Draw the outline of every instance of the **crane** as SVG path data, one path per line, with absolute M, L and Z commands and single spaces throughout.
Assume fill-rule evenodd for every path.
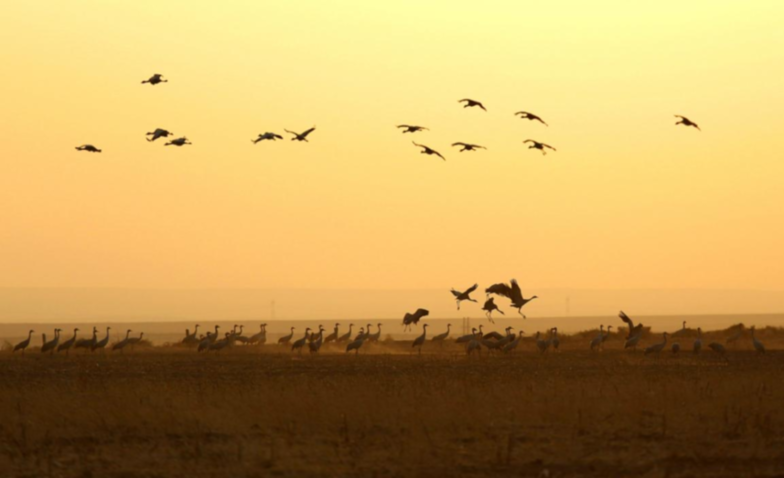
M 663 332 L 663 342 L 652 345 L 646 348 L 643 355 L 656 354 L 660 353 L 666 345 L 667 341 L 667 336 L 668 336 L 667 332 Z
M 294 141 L 298 141 L 302 142 L 303 141 L 308 142 L 307 137 L 307 136 L 313 132 L 316 128 L 315 126 L 314 126 L 301 133 L 297 133 L 293 131 L 285 129 L 284 130 L 284 131 L 293 135 L 295 136 L 290 140 Z
M 418 324 L 418 323 L 421 318 L 429 315 L 429 311 L 425 309 L 419 308 L 413 313 L 406 313 L 403 319 L 404 330 L 410 330 L 412 324 L 414 325 Z
M 699 354 L 702 348 L 702 339 L 701 335 L 702 333 L 701 328 L 697 327 L 697 337 L 694 342 L 693 347 L 693 351 L 695 354 Z
M 431 342 L 437 343 L 442 347 L 445 340 L 449 337 L 451 328 L 451 324 L 447 324 L 447 331 L 441 334 L 434 336 L 431 338 Z
M 492 317 L 492 311 L 497 311 L 503 315 L 506 314 L 501 310 L 498 307 L 494 302 L 494 298 L 490 296 L 486 301 L 483 306 L 482 310 L 486 311 L 486 316 L 491 323 L 495 323 Z
M 65 350 L 67 355 L 73 346 L 76 341 L 77 333 L 80 330 L 77 328 L 75 328 L 73 337 L 65 342 L 64 342 L 57 347 L 57 351 L 59 352 L 63 350 Z
M 168 82 L 168 80 L 164 79 L 163 80 L 163 75 L 157 73 L 153 75 L 148 79 L 141 82 L 143 84 L 148 83 L 153 86 L 158 84 L 161 83 Z
M 421 126 L 414 125 L 400 124 L 402 125 L 397 125 L 397 128 L 405 130 L 401 132 L 403 133 L 415 133 L 421 131 L 429 131 L 429 129 L 425 127 Z
M 511 307 L 517 309 L 519 314 L 525 319 L 526 317 L 521 311 L 522 307 L 538 297 L 535 295 L 527 299 L 524 298 L 516 279 L 511 279 L 510 285 L 503 283 L 494 284 L 485 290 L 486 294 L 494 294 L 506 297 L 511 300 Z
M 758 340 L 755 337 L 755 326 L 750 327 L 750 332 L 753 345 L 757 353 L 764 354 L 765 352 L 765 348 L 763 344 Z
M 525 143 L 532 143 L 527 149 L 537 149 L 541 151 L 543 156 L 547 154 L 546 149 L 549 149 L 553 151 L 557 151 L 556 148 L 548 144 L 536 141 L 531 139 L 528 139 L 522 142 Z
M 22 350 L 22 355 L 24 355 L 25 351 L 25 350 L 29 345 L 31 341 L 32 334 L 34 333 L 34 330 L 29 330 L 29 331 L 27 339 L 22 341 L 14 346 L 12 354 L 13 353 L 14 353 L 18 350 Z
M 516 116 L 520 116 L 521 119 L 527 119 L 533 121 L 538 121 L 546 126 L 549 126 L 542 118 L 532 113 L 524 111 L 519 111 L 514 114 Z
M 426 339 L 426 330 L 428 326 L 429 325 L 425 323 L 424 325 L 423 323 L 423 331 L 422 335 L 418 337 L 414 340 L 412 344 L 412 348 L 417 347 L 418 347 L 418 353 L 421 354 L 421 349 Z
M 122 340 L 118 342 L 113 345 L 112 350 L 119 350 L 123 353 L 124 348 L 129 344 L 131 340 L 129 336 L 132 330 L 128 329 L 126 333 L 126 337 Z
M 465 108 L 474 107 L 478 107 L 485 111 L 486 112 L 487 111 L 485 107 L 481 102 L 474 100 L 466 98 L 464 99 L 458 100 L 458 103 L 465 103 L 463 107 Z
M 697 129 L 698 131 L 702 131 L 701 130 L 698 125 L 687 118 L 683 116 L 679 115 L 674 115 L 675 117 L 680 119 L 681 120 L 675 123 L 676 126 L 682 124 L 685 126 L 689 127 L 693 127 Z
M 349 325 L 349 331 L 345 334 L 339 337 L 337 341 L 339 343 L 345 343 L 350 341 L 352 334 L 352 329 L 354 325 L 355 324 L 351 323 Z
M 445 157 L 438 152 L 431 148 L 427 146 L 412 141 L 413 144 L 418 147 L 422 148 L 421 154 L 432 155 L 438 156 L 439 157 L 443 160 L 445 161 Z
M 277 343 L 280 345 L 288 345 L 292 339 L 294 333 L 295 327 L 291 327 L 290 332 L 290 334 L 279 338 Z
M 465 301 L 477 302 L 476 300 L 471 298 L 470 295 L 473 292 L 478 288 L 478 284 L 475 284 L 464 291 L 460 291 L 453 288 L 450 291 L 455 298 L 457 305 L 457 310 L 460 310 L 460 302 Z
M 99 341 L 93 343 L 91 347 L 91 351 L 95 351 L 96 349 L 100 349 L 104 351 L 107 344 L 108 344 L 110 336 L 110 331 L 111 327 L 107 326 L 106 330 L 106 334 L 105 338 Z
M 54 337 L 52 341 L 44 343 L 41 349 L 41 353 L 49 352 L 53 354 L 58 345 L 61 329 L 57 328 L 54 331 Z
M 308 341 L 311 329 L 310 328 L 306 328 L 304 337 L 301 338 L 294 342 L 291 348 L 292 351 L 297 350 L 301 355 L 301 350 Z

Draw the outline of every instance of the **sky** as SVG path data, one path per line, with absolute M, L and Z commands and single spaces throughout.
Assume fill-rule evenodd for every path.
M 776 1 L 555 1 L 477 2 L 257 1 L 13 1 L 4 2 L 0 19 L 0 143 L 0 287 L 427 289 L 457 287 L 518 279 L 526 295 L 541 289 L 784 289 L 784 163 L 784 87 L 784 2 Z M 145 141 L 145 133 L 159 127 L 187 137 L 194 145 L 180 148 Z M 291 142 L 283 131 L 315 127 L 308 143 Z M 521 142 L 531 137 L 558 149 L 545 156 Z M 546 119 L 550 127 L 513 117 L 515 110 L 531 111 Z M 489 149 L 462 153 L 449 145 L 456 141 L 479 143 Z M 441 152 L 447 161 L 420 154 L 412 138 Z M 285 141 L 250 143 L 265 130 L 285 135 Z M 462 108 L 457 100 L 468 97 L 483 101 L 488 111 Z M 403 122 L 431 128 L 411 136 L 394 128 Z M 690 117 L 703 131 L 675 125 L 675 113 Z M 139 83 L 156 72 L 170 80 L 156 87 Z M 74 151 L 85 142 L 103 149 L 101 155 Z

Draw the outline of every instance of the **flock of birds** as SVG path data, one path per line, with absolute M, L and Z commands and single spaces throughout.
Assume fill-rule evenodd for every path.
M 529 145 L 527 149 L 533 149 L 541 151 L 542 155 L 546 155 L 548 150 L 557 151 L 556 148 L 546 143 L 531 139 L 527 139 L 522 142 Z M 167 138 L 175 134 L 163 128 L 156 128 L 153 132 L 146 132 L 147 141 L 153 142 L 160 138 Z M 257 138 L 250 140 L 254 145 L 262 141 L 275 141 L 284 138 L 279 134 L 270 131 L 258 134 Z M 292 135 L 291 141 L 308 142 L 308 137 L 316 128 L 314 126 L 300 133 L 286 129 L 283 130 Z M 473 151 L 488 148 L 478 144 L 463 142 L 454 142 L 451 146 L 460 148 L 458 152 Z M 525 111 L 518 111 L 513 114 L 525 120 L 538 122 L 545 126 L 549 126 L 541 117 L 533 113 Z M 479 108 L 487 113 L 487 109 L 481 101 L 465 98 L 457 101 L 463 104 L 463 108 Z M 412 141 L 415 146 L 421 149 L 420 154 L 432 155 L 447 160 L 442 154 L 429 146 Z M 429 128 L 418 125 L 402 124 L 397 126 L 404 133 L 415 133 L 429 130 Z M 164 146 L 175 146 L 179 147 L 193 144 L 183 135 L 166 142 Z M 148 79 L 141 82 L 143 84 L 156 85 L 169 82 L 160 74 L 156 73 Z M 675 124 L 695 128 L 701 131 L 696 123 L 681 115 L 675 115 L 679 120 Z M 102 150 L 91 144 L 84 144 L 75 148 L 75 150 L 101 154 Z

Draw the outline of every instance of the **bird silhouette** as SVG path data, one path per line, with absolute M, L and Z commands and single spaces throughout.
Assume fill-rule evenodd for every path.
M 558 151 L 553 147 L 547 144 L 539 142 L 536 141 L 531 139 L 526 139 L 528 140 L 523 141 L 523 143 L 533 143 L 527 148 L 530 149 L 537 149 L 541 151 L 542 151 L 543 156 L 547 154 L 545 148 L 548 148 L 554 151 Z
M 192 143 L 188 141 L 186 137 L 182 137 L 175 139 L 167 143 L 165 143 L 165 146 L 174 145 L 180 147 L 184 145 L 191 145 Z
M 102 151 L 103 150 L 97 148 L 94 146 L 90 144 L 84 144 L 86 145 L 82 145 L 75 148 L 78 151 L 85 151 L 95 153 L 101 153 Z
M 474 100 L 466 98 L 464 99 L 458 100 L 459 103 L 464 102 L 464 108 L 473 107 L 478 107 L 485 111 L 487 111 L 485 107 L 481 102 Z
M 663 350 L 666 345 L 667 341 L 668 333 L 664 331 L 663 336 L 663 341 L 659 343 L 650 346 L 645 349 L 644 354 L 645 355 L 653 354 L 657 354 Z
M 266 140 L 270 140 L 274 141 L 278 139 L 282 139 L 284 138 L 280 135 L 270 132 L 266 132 L 263 134 L 259 134 L 256 140 L 250 140 L 255 144 L 256 144 L 261 141 Z
M 641 334 L 643 330 L 643 324 L 641 323 L 635 326 L 631 318 L 626 314 L 622 311 L 619 312 L 619 316 L 628 326 L 629 328 L 626 339 L 630 339 Z
M 141 82 L 143 84 L 148 83 L 152 85 L 156 85 L 163 82 L 168 82 L 168 80 L 164 79 L 163 80 L 163 75 L 157 73 L 153 75 L 147 80 L 145 80 Z
M 454 289 L 454 288 L 450 291 L 456 299 L 457 306 L 457 310 L 460 310 L 460 302 L 465 300 L 473 302 L 478 302 L 470 297 L 470 294 L 476 290 L 479 284 L 475 284 L 463 292 Z
M 519 111 L 515 113 L 515 117 L 519 115 L 521 119 L 526 119 L 534 121 L 538 121 L 545 125 L 545 126 L 549 126 L 542 118 L 532 113 L 524 111 Z
M 758 353 L 763 354 L 765 353 L 765 349 L 764 345 L 760 341 L 756 339 L 755 334 L 755 325 L 750 328 L 751 337 L 753 345 L 755 349 Z
M 687 118 L 683 116 L 679 115 L 673 115 L 677 118 L 680 118 L 680 121 L 676 122 L 675 125 L 683 124 L 683 125 L 688 127 L 690 126 L 695 128 L 699 131 L 702 131 L 701 130 L 698 125 Z
M 453 148 L 455 146 L 460 146 L 463 148 L 459 150 L 459 152 L 468 151 L 474 151 L 477 149 L 487 149 L 486 147 L 474 144 L 467 143 L 461 142 L 457 142 L 452 144 Z
M 487 299 L 482 308 L 482 310 L 486 311 L 486 316 L 492 324 L 494 321 L 492 315 L 492 311 L 497 311 L 503 315 L 506 314 L 501 310 L 498 307 L 494 302 L 494 298 L 491 297 Z
M 429 315 L 429 311 L 425 309 L 419 308 L 413 313 L 406 313 L 403 320 L 404 330 L 410 330 L 412 324 L 414 325 L 418 324 L 418 323 L 421 318 Z
M 146 137 L 147 141 L 152 142 L 159 138 L 164 137 L 164 138 L 169 136 L 173 134 L 173 133 L 161 128 L 157 128 L 152 132 L 150 132 L 146 133 L 146 136 L 152 136 L 151 138 L 147 138 Z
M 537 298 L 539 298 L 535 295 L 527 299 L 524 298 L 516 279 L 512 279 L 510 285 L 503 283 L 494 284 L 485 290 L 486 294 L 494 294 L 506 297 L 511 300 L 511 307 L 518 309 L 518 312 L 525 320 L 526 316 L 521 311 L 522 307 L 532 300 Z
M 286 132 L 294 135 L 294 137 L 290 139 L 293 141 L 303 141 L 308 142 L 307 137 L 310 133 L 311 133 L 316 129 L 315 126 L 300 134 L 290 130 L 283 130 Z
M 404 128 L 403 134 L 404 133 L 413 133 L 421 131 L 429 131 L 429 129 L 425 127 L 421 126 L 413 125 L 401 124 L 403 125 L 397 125 L 397 128 Z
M 412 141 L 413 144 L 418 147 L 423 148 L 423 149 L 420 154 L 435 155 L 439 157 L 443 160 L 445 161 L 445 159 L 441 154 L 425 145 L 419 144 L 415 142 Z

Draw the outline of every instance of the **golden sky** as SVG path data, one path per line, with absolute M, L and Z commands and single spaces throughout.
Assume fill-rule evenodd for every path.
M 488 283 L 517 277 L 526 292 L 542 288 L 784 288 L 784 87 L 784 2 L 778 1 L 603 1 L 430 2 L 414 1 L 78 1 L 4 2 L 0 19 L 0 141 L 0 287 L 227 287 L 436 288 Z M 249 141 L 259 133 L 315 126 L 310 143 Z M 194 145 L 178 148 L 145 141 L 145 133 L 159 127 L 187 136 Z M 559 151 L 543 156 L 521 144 L 527 137 L 553 144 Z M 393 127 L 400 123 L 422 124 L 432 131 L 405 136 Z M 550 127 L 512 117 L 521 108 L 542 115 Z M 442 152 L 448 161 L 419 154 L 412 138 Z M 455 140 L 487 145 L 488 151 L 458 153 Z M 691 117 L 704 131 L 674 126 L 674 113 Z M 483 100 L 489 112 L 460 108 L 458 98 Z M 170 82 L 152 87 L 139 81 L 161 72 Z M 104 150 L 101 154 L 78 153 L 73 148 L 88 142 Z

